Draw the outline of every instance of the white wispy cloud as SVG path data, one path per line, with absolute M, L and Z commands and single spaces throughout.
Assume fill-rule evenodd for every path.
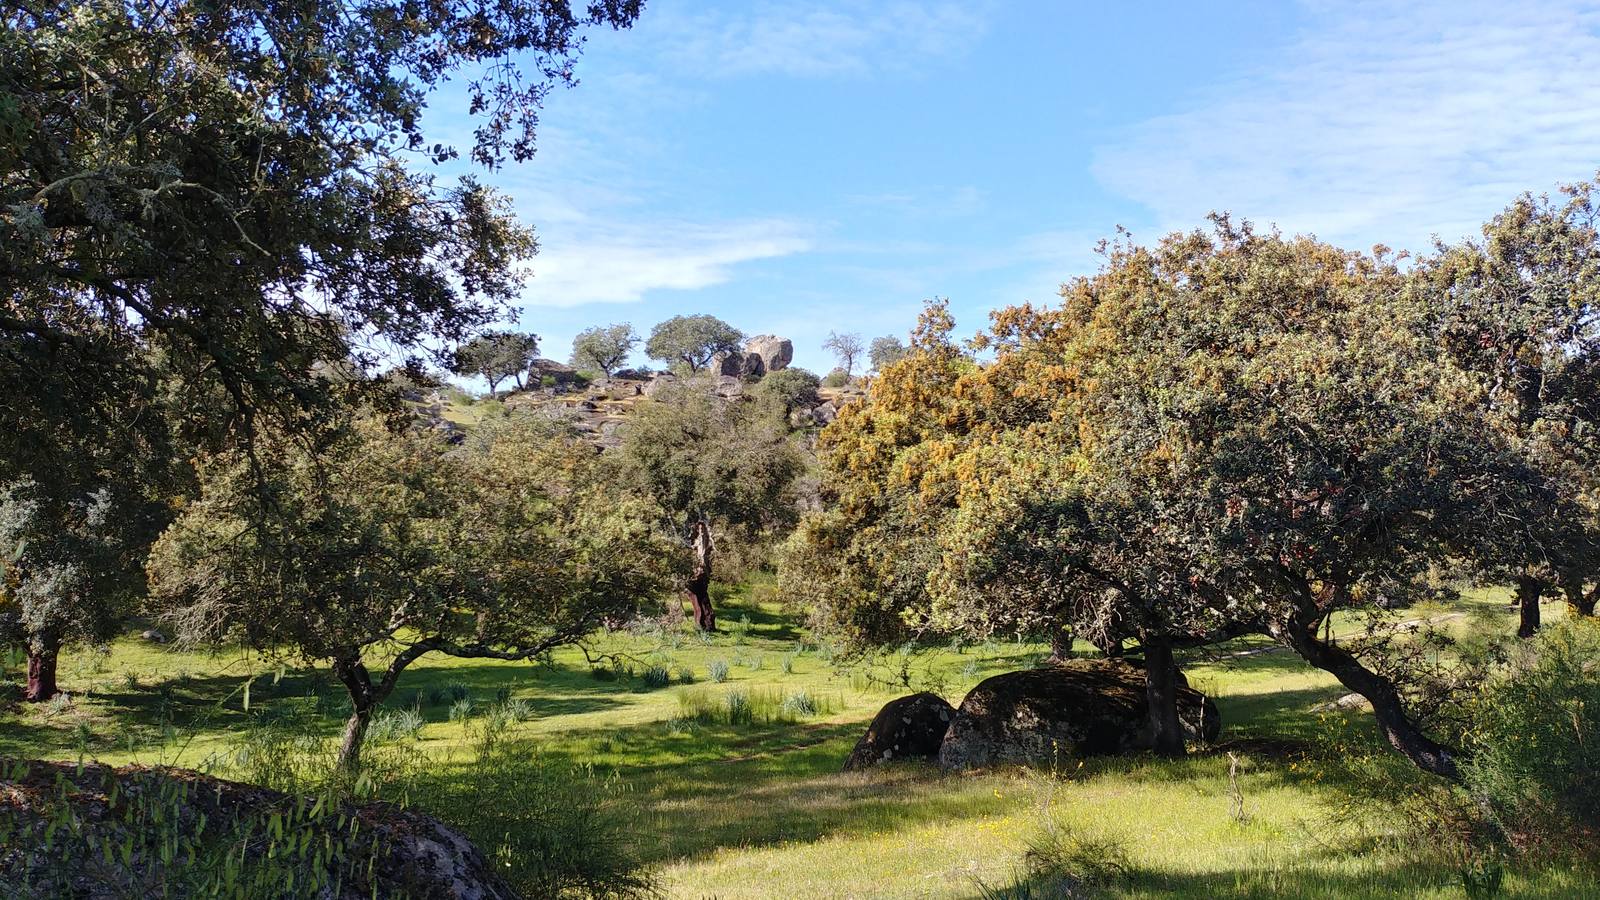
M 982 3 L 900 2 L 824 4 L 791 2 L 752 4 L 739 12 L 719 11 L 684 12 L 661 10 L 657 26 L 666 39 L 663 54 L 674 62 L 714 76 L 772 73 L 801 77 L 832 77 L 914 69 L 924 63 L 964 51 L 984 30 L 987 17 Z
M 648 292 L 660 290 L 694 290 L 730 281 L 738 264 L 802 253 L 813 245 L 805 229 L 796 223 L 771 219 L 710 225 L 669 221 L 611 221 L 585 224 L 558 230 L 546 240 L 533 265 L 534 276 L 521 297 L 526 306 L 575 306 L 591 303 L 627 303 L 643 300 Z
M 1204 88 L 1177 112 L 1148 120 L 1097 150 L 1092 167 L 1101 182 L 1152 209 L 1162 228 L 1196 226 L 1214 209 L 1330 239 L 1421 248 L 1434 233 L 1447 240 L 1465 236 L 1519 193 L 1593 175 L 1600 160 L 1600 4 L 1588 0 L 1544 0 L 1519 3 L 1311 3 L 1307 28 L 1269 64 Z

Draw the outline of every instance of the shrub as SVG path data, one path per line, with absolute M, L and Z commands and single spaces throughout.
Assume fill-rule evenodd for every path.
M 783 655 L 780 659 L 780 668 L 782 673 L 786 675 L 792 674 L 795 660 L 795 654 L 792 653 Z
M 849 374 L 843 368 L 835 368 L 828 373 L 821 381 L 821 386 L 829 388 L 840 388 L 846 386 L 850 380 Z
M 754 713 L 749 695 L 742 691 L 729 691 L 724 698 L 724 704 L 725 720 L 727 724 L 736 726 L 751 724 L 754 719 Z
M 727 680 L 729 672 L 729 664 L 724 660 L 714 660 L 708 664 L 708 672 L 710 680 L 716 683 L 722 683 Z
M 1585 833 L 1592 837 L 1600 832 L 1600 622 L 1578 619 L 1556 623 L 1514 649 L 1508 662 L 1486 680 L 1471 706 L 1471 726 L 1466 737 L 1472 754 L 1462 769 L 1467 788 L 1484 802 L 1512 841 L 1522 847 L 1576 845 L 1575 834 Z
M 36 800 L 29 811 L 0 816 L 0 847 L 34 848 L 25 862 L 12 857 L 0 861 L 0 896 L 24 900 L 78 896 L 113 897 L 217 897 L 258 898 L 330 896 L 369 882 L 374 896 L 391 895 L 397 886 L 380 864 L 384 852 L 370 829 L 340 804 L 295 795 L 263 803 L 254 808 L 211 808 L 206 786 L 153 773 L 120 777 L 103 770 L 58 771 L 31 776 L 52 779 L 31 794 Z M 16 763 L 3 776 L 18 782 L 31 777 L 26 764 Z M 115 797 L 100 816 L 84 814 L 104 797 Z
M 686 666 L 679 666 L 676 670 L 676 675 L 680 683 L 687 685 L 695 683 L 696 679 L 692 667 Z
M 652 665 L 644 669 L 642 679 L 644 687 L 651 689 L 664 687 L 670 684 L 671 678 L 669 671 L 665 665 Z
M 430 686 L 426 692 L 426 698 L 428 705 L 437 705 L 452 704 L 471 697 L 471 689 L 462 682 L 448 682 L 443 684 Z
M 817 390 L 822 381 L 816 374 L 800 368 L 788 368 L 767 374 L 758 384 L 753 392 L 757 399 L 781 405 L 786 411 L 817 406 L 821 401 Z
M 396 710 L 381 710 L 374 714 L 367 733 L 367 740 L 376 743 L 387 742 L 416 737 L 425 723 L 424 718 L 419 710 L 414 708 L 405 708 Z
M 464 722 L 472 717 L 474 706 L 471 697 L 465 697 L 451 704 L 448 715 L 450 722 Z
M 781 710 L 787 715 L 795 717 L 807 717 L 816 715 L 819 709 L 818 701 L 802 689 L 785 697 L 781 705 Z

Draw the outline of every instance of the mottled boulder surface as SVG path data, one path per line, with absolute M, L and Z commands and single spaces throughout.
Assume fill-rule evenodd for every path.
M 247 887 L 254 891 L 239 896 L 290 896 L 337 900 L 409 897 L 448 900 L 514 900 L 518 895 L 497 876 L 490 862 L 459 832 L 428 815 L 382 803 L 319 802 L 185 770 L 160 767 L 84 765 L 0 759 L 0 896 L 11 898 L 178 896 L 232 896 Z
M 1048 765 L 1076 756 L 1124 754 L 1152 747 L 1143 666 L 1117 659 L 1076 660 L 992 677 L 978 684 L 963 701 L 939 750 L 939 763 L 946 768 L 965 769 L 1000 764 Z M 1190 687 L 1179 672 L 1178 707 L 1187 740 L 1213 742 L 1221 727 L 1215 702 Z
M 946 732 L 955 714 L 954 707 L 934 693 L 923 692 L 894 700 L 884 706 L 872 721 L 844 764 L 843 771 L 857 770 L 887 762 L 911 759 L 936 760 Z
M 771 335 L 759 335 L 749 339 L 745 346 L 745 353 L 757 357 L 760 364 L 760 370 L 757 374 L 779 371 L 787 367 L 793 360 L 793 344 L 789 339 Z

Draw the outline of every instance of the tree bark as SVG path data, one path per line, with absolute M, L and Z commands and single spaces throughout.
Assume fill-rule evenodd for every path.
M 696 626 L 702 631 L 711 632 L 716 630 L 715 612 L 712 606 L 709 590 L 712 572 L 713 541 L 709 524 L 702 519 L 692 524 L 693 533 L 692 542 L 694 562 L 686 588 L 693 609 Z
M 1457 782 L 1460 778 L 1456 752 L 1429 738 L 1407 715 L 1397 688 L 1390 679 L 1365 667 L 1355 656 L 1336 644 L 1317 639 L 1315 622 L 1308 626 L 1302 619 L 1292 617 L 1272 626 L 1273 635 L 1288 645 L 1310 664 L 1334 675 L 1343 686 L 1367 699 L 1372 706 L 1381 732 L 1392 747 L 1423 770 Z
M 1186 752 L 1177 705 L 1176 668 L 1171 641 L 1167 636 L 1147 635 L 1140 638 L 1145 657 L 1147 705 L 1154 750 L 1156 754 L 1169 757 L 1182 757 Z
M 345 686 L 349 694 L 352 705 L 352 713 L 347 722 L 341 741 L 337 759 L 337 766 L 341 771 L 352 775 L 359 771 L 361 749 L 375 708 L 382 699 L 372 683 L 366 667 L 360 660 L 358 651 L 334 658 L 333 667 L 334 673 Z
M 29 644 L 27 660 L 27 679 L 24 698 L 28 702 L 45 702 L 56 696 L 59 692 L 57 677 L 57 667 L 61 641 L 52 635 L 46 635 Z
M 1071 658 L 1074 639 L 1073 629 L 1067 625 L 1051 626 L 1050 637 L 1051 652 L 1050 657 L 1051 661 L 1060 662 L 1065 661 Z
M 1579 616 L 1595 616 L 1596 601 L 1600 599 L 1600 583 L 1596 584 L 1594 588 L 1586 592 L 1581 579 L 1567 579 L 1562 582 L 1562 589 L 1573 612 Z
M 1518 577 L 1516 587 L 1516 595 L 1519 608 L 1519 624 L 1517 634 L 1518 638 L 1530 638 L 1536 634 L 1540 626 L 1540 598 L 1542 591 L 1542 584 L 1538 579 L 1528 574 L 1523 574 Z

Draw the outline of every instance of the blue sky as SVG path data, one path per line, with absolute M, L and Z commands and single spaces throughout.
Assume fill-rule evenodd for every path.
M 830 330 L 904 335 L 926 297 L 949 296 L 963 334 L 978 329 L 997 305 L 1052 300 L 1061 281 L 1095 269 L 1094 243 L 1122 224 L 1143 241 L 1198 224 L 1214 209 L 1352 246 L 1425 247 L 1431 236 L 1460 239 L 1523 190 L 1543 191 L 1596 174 L 1600 159 L 1600 2 L 1348 3 L 797 2 L 651 0 L 632 31 L 593 34 L 578 68 L 581 85 L 549 98 L 535 160 L 487 175 L 537 230 L 542 247 L 521 304 L 519 326 L 544 337 L 543 354 L 565 360 L 574 334 L 584 326 L 629 321 L 642 333 L 671 314 L 708 312 L 752 334 L 775 333 L 795 340 L 797 364 L 822 372 L 833 364 L 820 345 Z M 450 131 L 466 126 L 459 105 L 443 94 L 435 102 L 429 126 Z

